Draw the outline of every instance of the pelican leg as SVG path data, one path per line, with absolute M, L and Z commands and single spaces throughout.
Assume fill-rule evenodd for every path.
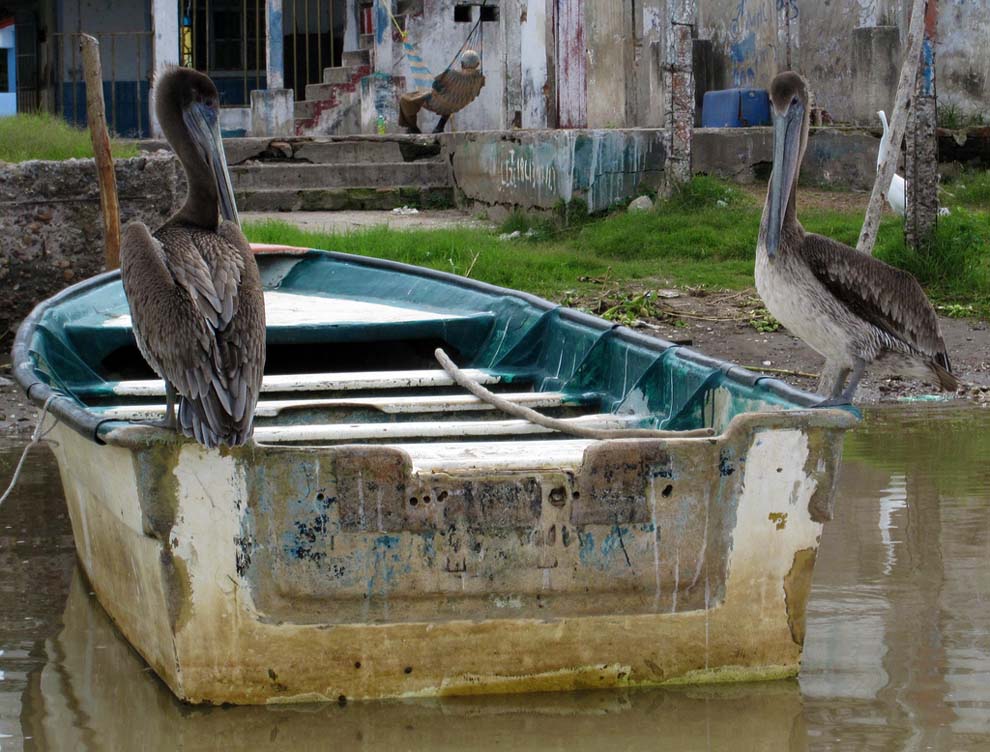
M 866 366 L 866 361 L 858 357 L 854 359 L 853 369 L 843 368 L 839 369 L 829 397 L 815 405 L 819 407 L 843 406 L 852 404 L 852 399 L 865 372 Z M 850 379 L 846 385 L 846 378 Z
M 173 385 L 167 380 L 165 380 L 165 386 L 166 404 L 164 417 L 162 420 L 148 421 L 144 425 L 175 431 L 177 426 L 175 406 L 177 393 Z
M 165 380 L 166 403 L 165 416 L 163 423 L 163 427 L 172 430 L 176 430 L 176 416 L 175 412 L 176 392 L 175 387 L 167 380 Z

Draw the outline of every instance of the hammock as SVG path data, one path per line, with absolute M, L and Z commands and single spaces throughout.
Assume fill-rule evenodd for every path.
M 414 84 L 418 88 L 430 88 L 435 78 L 422 56 L 419 42 L 408 40 L 408 34 L 400 25 L 391 10 L 391 0 L 377 0 L 382 4 L 403 41 L 404 55 L 409 61 Z M 479 67 L 483 71 L 483 48 L 484 40 L 481 22 L 481 13 L 479 10 L 479 18 L 472 27 L 460 48 L 440 75 L 451 69 L 473 38 L 477 35 L 478 41 L 478 52 L 481 63 Z M 481 8 L 485 7 L 487 0 L 482 0 Z M 401 57 L 393 66 L 401 62 Z

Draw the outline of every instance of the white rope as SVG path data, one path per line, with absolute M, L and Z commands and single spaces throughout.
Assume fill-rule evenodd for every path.
M 10 483 L 5 491 L 0 498 L 0 506 L 7 499 L 12 492 L 18 480 L 29 451 L 48 435 L 58 422 L 58 418 L 55 418 L 53 425 L 43 432 L 42 429 L 50 404 L 59 395 L 53 394 L 48 397 L 43 406 L 36 426 L 29 443 L 24 449 L 16 467 Z
M 705 437 L 713 435 L 712 429 L 707 428 L 678 431 L 646 429 L 597 429 L 576 425 L 544 415 L 536 411 L 505 399 L 491 392 L 472 379 L 453 363 L 442 348 L 436 348 L 434 357 L 456 383 L 480 399 L 513 416 L 555 431 L 581 437 L 603 440 L 621 438 L 686 438 Z

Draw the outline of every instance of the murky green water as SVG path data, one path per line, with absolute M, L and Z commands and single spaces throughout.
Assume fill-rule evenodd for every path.
M 78 574 L 56 466 L 47 450 L 38 450 L 18 491 L 0 512 L 0 750 L 23 749 L 348 749 L 722 750 L 990 750 L 990 412 L 966 406 L 875 410 L 847 440 L 835 520 L 825 528 L 810 606 L 804 667 L 799 681 L 658 691 L 619 691 L 576 694 L 266 708 L 200 708 L 180 705 L 115 631 Z M 20 446 L 0 443 L 0 484 L 5 486 Z

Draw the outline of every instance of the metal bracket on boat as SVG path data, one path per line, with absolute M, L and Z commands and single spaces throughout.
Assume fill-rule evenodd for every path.
M 678 431 L 647 429 L 597 429 L 573 424 L 566 421 L 549 417 L 529 408 L 509 401 L 493 393 L 472 379 L 453 363 L 441 347 L 435 350 L 435 359 L 457 384 L 479 398 L 508 414 L 555 431 L 585 438 L 599 439 L 638 438 L 684 438 L 711 437 L 714 432 L 709 428 Z

